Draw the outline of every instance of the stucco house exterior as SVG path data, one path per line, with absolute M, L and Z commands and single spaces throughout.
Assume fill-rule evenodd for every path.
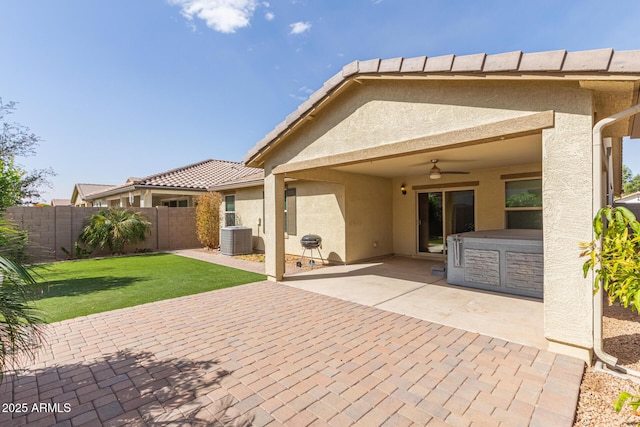
M 233 179 L 239 179 L 262 172 L 261 170 L 247 167 L 241 163 L 229 161 L 209 159 L 204 161 L 184 166 L 155 174 L 142 178 L 129 178 L 124 184 L 100 189 L 83 196 L 83 200 L 93 206 L 114 207 L 154 207 L 158 206 L 177 207 L 194 207 L 196 197 L 207 192 L 210 186 Z
M 245 166 L 264 169 L 264 182 L 228 182 L 211 188 L 234 196 L 234 208 L 244 225 L 253 227 L 254 245 L 266 253 L 266 273 L 271 280 L 283 279 L 285 253 L 300 253 L 300 237 L 310 233 L 323 236 L 323 254 L 335 263 L 350 263 L 389 254 L 447 261 L 447 237 L 470 230 L 538 229 L 541 242 L 540 264 L 543 272 L 541 294 L 544 299 L 544 327 L 550 350 L 590 360 L 594 342 L 592 279 L 583 277 L 578 243 L 592 240 L 591 221 L 597 209 L 621 193 L 622 137 L 640 137 L 640 121 L 637 117 L 640 85 L 640 51 L 597 50 L 575 52 L 559 51 L 381 59 L 350 62 L 245 155 Z

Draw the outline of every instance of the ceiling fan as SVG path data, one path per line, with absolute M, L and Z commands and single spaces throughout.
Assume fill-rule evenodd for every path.
M 432 159 L 431 162 L 433 165 L 430 170 L 429 173 L 429 178 L 432 179 L 440 179 L 442 174 L 469 174 L 469 172 L 461 171 L 442 171 L 437 165 L 438 159 Z

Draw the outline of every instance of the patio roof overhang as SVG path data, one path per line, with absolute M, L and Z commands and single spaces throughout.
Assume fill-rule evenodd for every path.
M 465 161 L 464 167 L 468 169 L 483 169 L 518 164 L 539 163 L 542 157 L 540 138 L 541 130 L 555 126 L 553 110 L 540 113 L 528 114 L 521 117 L 443 133 L 345 153 L 317 158 L 307 161 L 287 163 L 273 168 L 272 173 L 293 177 L 302 171 L 324 170 L 331 169 L 342 172 L 348 172 L 388 177 L 425 174 L 431 159 L 440 159 L 439 166 L 449 169 L 460 168 L 447 163 L 454 161 Z

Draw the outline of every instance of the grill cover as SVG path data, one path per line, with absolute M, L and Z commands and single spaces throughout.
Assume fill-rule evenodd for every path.
M 317 248 L 321 245 L 322 239 L 321 237 L 317 235 L 310 234 L 308 235 L 304 235 L 301 239 L 301 245 L 305 248 L 311 249 L 312 248 Z

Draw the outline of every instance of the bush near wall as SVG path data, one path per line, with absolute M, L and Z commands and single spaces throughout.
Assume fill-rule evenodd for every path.
M 196 231 L 198 239 L 206 248 L 213 249 L 219 247 L 220 241 L 220 208 L 223 198 L 222 194 L 215 192 L 210 192 L 199 196 L 196 200 Z

